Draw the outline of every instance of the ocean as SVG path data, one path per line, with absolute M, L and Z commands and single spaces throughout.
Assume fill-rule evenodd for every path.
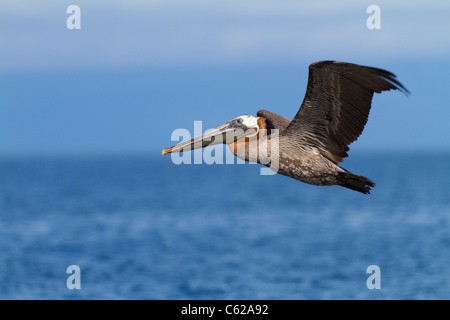
M 218 165 L 174 165 L 169 156 L 145 154 L 138 155 L 2 156 L 0 162 L 0 299 L 389 299 L 450 299 L 450 153 L 401 152 L 350 153 L 342 166 L 350 171 L 369 177 L 377 184 L 370 196 L 337 186 L 323 187 L 308 185 L 283 176 L 264 176 L 259 174 L 260 165 L 252 164 Z M 78 265 L 80 289 L 69 289 L 67 267 Z M 380 289 L 368 289 L 368 266 L 379 266 L 378 279 Z

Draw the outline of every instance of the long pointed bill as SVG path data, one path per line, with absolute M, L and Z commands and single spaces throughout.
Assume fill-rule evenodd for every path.
M 258 130 L 254 128 L 243 128 L 236 126 L 236 121 L 231 121 L 213 129 L 208 131 L 203 134 L 196 137 L 190 140 L 182 142 L 172 147 L 162 150 L 162 155 L 169 153 L 178 152 L 182 152 L 196 149 L 205 147 L 209 145 L 219 144 L 221 143 L 228 144 L 248 136 L 255 134 Z

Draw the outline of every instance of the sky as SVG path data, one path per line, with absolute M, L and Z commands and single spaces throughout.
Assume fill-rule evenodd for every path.
M 242 114 L 255 114 L 258 109 L 268 109 L 291 118 L 295 115 L 303 98 L 307 82 L 308 64 L 321 60 L 338 60 L 383 68 L 395 73 L 412 94 L 408 97 L 397 91 L 375 95 L 369 121 L 361 137 L 351 146 L 351 150 L 450 150 L 449 108 L 446 94 L 450 87 L 448 79 L 450 68 L 450 3 L 446 1 L 379 1 L 375 2 L 355 1 L 285 1 L 251 0 L 246 1 L 166 0 L 93 1 L 1 0 L 0 8 L 0 155 L 19 154 L 132 152 L 156 152 L 175 143 L 170 139 L 173 129 L 184 128 L 193 131 L 193 120 L 203 120 L 205 130 L 214 127 Z M 369 30 L 365 21 L 372 15 L 365 10 L 374 3 L 380 7 L 381 30 Z M 65 11 L 74 3 L 81 9 L 81 29 L 68 30 L 66 23 L 71 14 Z

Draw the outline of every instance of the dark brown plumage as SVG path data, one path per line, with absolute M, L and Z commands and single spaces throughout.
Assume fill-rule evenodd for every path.
M 247 115 L 239 117 L 217 128 L 212 132 L 163 150 L 163 154 L 195 149 L 195 144 L 202 147 L 216 143 L 211 137 L 221 137 L 230 133 L 236 137 L 230 141 L 225 141 L 236 156 L 250 162 L 258 162 L 278 173 L 306 183 L 317 185 L 338 185 L 367 194 L 375 184 L 370 179 L 349 172 L 337 165 L 348 155 L 349 145 L 360 136 L 368 119 L 373 94 L 389 90 L 399 90 L 407 94 L 408 90 L 401 84 L 391 72 L 382 69 L 335 61 L 320 61 L 310 65 L 308 83 L 303 103 L 292 121 L 278 114 L 265 110 L 258 111 L 257 118 Z M 261 155 L 260 150 L 272 150 Z
M 287 128 L 291 121 L 287 118 L 283 116 L 277 114 L 270 111 L 264 110 L 260 110 L 257 112 L 257 116 L 260 117 L 264 118 L 266 123 L 267 128 L 272 129 L 277 129 L 281 131 Z
M 362 132 L 367 121 L 374 92 L 379 93 L 387 90 L 398 89 L 408 94 L 408 91 L 395 77 L 391 72 L 381 69 L 334 61 L 323 61 L 314 63 L 309 66 L 309 75 L 307 88 L 302 105 L 294 118 L 282 134 L 290 139 L 294 139 L 303 144 L 318 148 L 323 155 L 336 164 L 342 162 L 343 158 L 347 157 L 348 145 L 356 140 Z

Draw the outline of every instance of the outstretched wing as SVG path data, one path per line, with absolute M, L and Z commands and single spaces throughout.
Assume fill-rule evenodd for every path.
M 395 77 L 391 72 L 381 69 L 334 61 L 321 61 L 309 65 L 309 75 L 307 88 L 303 102 L 298 112 L 287 128 L 281 134 L 295 144 L 306 145 L 318 148 L 322 154 L 335 163 L 341 162 L 343 158 L 347 157 L 348 145 L 357 139 L 362 132 L 367 121 L 374 92 L 379 93 L 386 90 L 397 89 L 407 94 L 408 91 Z

